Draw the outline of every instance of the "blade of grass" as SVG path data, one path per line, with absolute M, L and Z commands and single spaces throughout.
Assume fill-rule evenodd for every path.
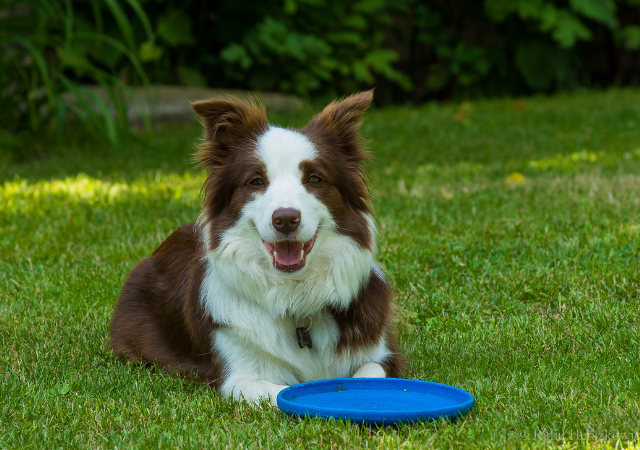
M 154 38 L 154 32 L 148 17 L 144 10 L 140 4 L 137 0 L 125 0 L 129 5 L 135 12 L 140 20 L 147 36 L 150 40 Z
M 63 127 L 65 115 L 65 103 L 63 97 L 58 97 L 56 100 L 55 116 L 56 132 L 56 142 L 61 143 L 63 136 Z
M 146 96 L 150 102 L 149 94 L 147 89 L 149 82 L 143 67 L 136 55 L 129 49 L 120 42 L 109 36 L 88 32 L 79 32 L 75 35 L 80 39 L 84 39 L 93 40 L 99 42 L 103 42 L 113 46 L 124 54 L 129 59 L 141 80 L 146 92 Z M 149 116 L 147 113 L 143 112 L 142 116 L 145 125 L 145 129 L 148 134 L 151 130 L 151 124 Z M 113 81 L 118 84 L 123 91 L 126 91 L 126 86 L 121 81 L 114 77 Z M 140 104 L 137 100 L 134 100 L 141 110 L 144 111 Z
M 115 83 L 123 94 L 128 96 L 130 102 L 139 108 L 144 125 L 146 134 L 152 133 L 152 127 L 150 115 L 147 110 L 144 106 L 142 102 L 138 100 L 137 96 L 133 95 L 133 90 L 128 86 L 121 81 L 122 80 L 116 79 Z M 147 98 L 147 104 L 150 104 L 151 102 L 150 96 L 148 90 L 146 90 L 145 94 Z
M 93 108 L 84 100 L 84 95 L 90 98 L 102 113 L 100 116 L 104 122 L 104 130 L 109 142 L 113 145 L 117 144 L 118 140 L 115 123 L 107 103 L 94 92 L 90 89 L 76 85 L 64 75 L 58 72 L 57 76 L 65 86 L 69 92 L 71 92 L 82 106 L 85 107 L 85 113 L 90 117 L 98 117 Z
M 99 124 L 98 118 L 95 113 L 91 115 L 92 109 L 86 99 L 81 94 L 80 87 L 75 85 L 66 77 L 62 74 L 57 74 L 63 84 L 69 92 L 73 94 L 81 108 L 79 108 L 70 102 L 64 104 L 66 108 L 74 109 L 76 117 L 82 120 L 85 125 L 87 125 L 93 121 L 93 125 L 99 128 L 98 124 Z
M 128 48 L 119 41 L 109 36 L 90 32 L 77 32 L 76 37 L 80 39 L 86 39 L 95 41 L 108 43 L 123 53 L 133 65 L 136 72 L 141 79 L 142 82 L 146 87 L 149 83 L 146 73 L 136 55 Z
M 55 98 L 56 96 L 51 79 L 49 76 L 49 69 L 41 52 L 37 49 L 27 40 L 21 37 L 16 37 L 14 41 L 25 48 L 33 58 L 35 62 L 44 84 L 48 99 L 49 106 L 52 110 L 55 106 Z
M 94 18 L 96 31 L 99 35 L 103 33 L 103 23 L 102 14 L 100 6 L 100 2 L 96 0 L 91 0 L 92 11 Z
M 133 35 L 133 30 L 131 25 L 124 12 L 117 1 L 113 0 L 105 0 L 105 2 L 111 11 L 117 23 L 119 28 L 122 33 L 129 48 L 134 49 L 135 47 L 135 43 Z
M 126 125 L 127 121 L 127 110 L 125 100 L 124 102 L 120 94 L 119 89 L 115 89 L 112 80 L 101 80 L 100 84 L 109 99 L 110 99 L 115 111 L 118 123 L 122 125 Z
M 68 48 L 73 38 L 73 8 L 71 4 L 70 0 L 65 0 L 64 22 L 65 26 L 65 41 L 64 46 Z

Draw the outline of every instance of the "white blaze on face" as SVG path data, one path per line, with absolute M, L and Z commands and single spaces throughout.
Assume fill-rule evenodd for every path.
M 332 221 L 331 216 L 325 205 L 321 202 L 304 187 L 300 165 L 302 161 L 315 159 L 317 152 L 310 139 L 298 132 L 275 127 L 271 127 L 266 133 L 259 137 L 256 154 L 266 165 L 268 183 L 266 191 L 247 204 L 244 210 L 248 218 L 253 221 L 260 236 L 264 242 L 271 243 L 278 240 L 278 234 L 272 224 L 272 217 L 275 210 L 282 208 L 293 208 L 301 212 L 300 223 L 297 230 L 290 238 L 298 241 L 307 242 L 313 238 L 320 225 L 329 225 Z

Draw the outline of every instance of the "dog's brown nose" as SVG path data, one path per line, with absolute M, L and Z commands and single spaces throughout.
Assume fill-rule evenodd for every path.
M 276 230 L 284 234 L 290 234 L 297 230 L 301 219 L 301 213 L 299 210 L 291 208 L 280 208 L 275 210 L 272 216 L 272 224 Z

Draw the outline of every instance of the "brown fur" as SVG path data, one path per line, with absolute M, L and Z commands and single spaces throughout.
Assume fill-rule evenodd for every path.
M 373 345 L 378 343 L 380 338 L 384 337 L 391 354 L 383 364 L 387 377 L 399 377 L 404 363 L 397 346 L 396 334 L 393 328 L 393 312 L 391 300 L 391 291 L 385 280 L 372 271 L 369 281 L 359 294 L 357 299 L 351 303 L 348 309 L 342 311 L 330 307 L 330 312 L 336 321 L 340 335 L 336 350 L 339 353 L 351 348 L 366 345 Z
M 183 226 L 170 235 L 150 257 L 142 261 L 130 274 L 124 286 L 113 316 L 109 343 L 115 352 L 130 359 L 151 364 L 157 363 L 166 368 L 185 373 L 193 372 L 216 387 L 221 384 L 223 367 L 220 360 L 212 351 L 211 335 L 218 326 L 205 311 L 200 302 L 200 289 L 205 273 L 204 255 L 197 233 L 197 227 L 192 223 Z

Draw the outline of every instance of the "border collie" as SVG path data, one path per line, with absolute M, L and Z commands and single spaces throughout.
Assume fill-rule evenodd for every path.
M 392 313 L 391 291 L 380 268 L 375 264 L 376 230 L 363 165 L 368 155 L 359 136 L 360 118 L 372 101 L 372 92 L 363 92 L 331 104 L 301 129 L 287 129 L 269 125 L 264 107 L 230 98 L 205 100 L 191 104 L 206 129 L 197 159 L 208 175 L 203 187 L 204 207 L 197 221 L 177 228 L 151 255 L 134 268 L 126 280 L 113 316 L 109 343 L 116 353 L 135 361 L 162 366 L 165 370 L 192 373 L 217 389 L 223 395 L 256 403 L 265 398 L 276 404 L 277 394 L 285 387 L 307 381 L 339 377 L 399 377 L 403 360 L 398 351 Z

